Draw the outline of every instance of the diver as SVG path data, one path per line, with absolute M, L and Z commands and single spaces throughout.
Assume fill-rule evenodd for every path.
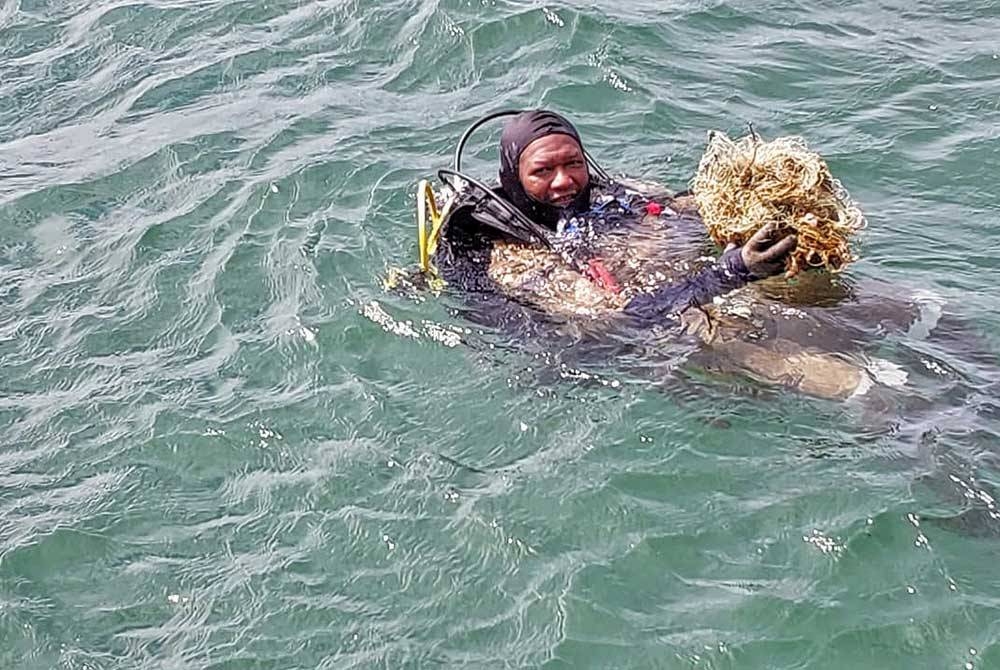
M 598 252 L 600 240 L 637 215 L 650 218 L 676 213 L 662 195 L 659 200 L 612 179 L 588 158 L 577 130 L 566 118 L 549 110 L 521 111 L 506 123 L 500 141 L 499 185 L 486 195 L 480 188 L 477 194 L 451 209 L 435 261 L 446 281 L 456 281 L 468 288 L 474 275 L 473 286 L 502 289 L 507 295 L 541 306 L 545 283 L 574 294 L 573 311 L 578 315 L 605 316 L 618 312 L 633 319 L 654 322 L 672 317 L 682 310 L 709 302 L 715 297 L 753 281 L 782 273 L 785 258 L 796 246 L 794 235 L 775 240 L 770 226 L 766 226 L 741 247 L 727 249 L 715 263 L 655 287 L 621 283 Z
M 844 399 L 867 394 L 875 384 L 898 386 L 906 380 L 893 368 L 872 368 L 862 353 L 846 355 L 844 349 L 856 350 L 856 331 L 827 320 L 825 315 L 805 312 L 767 294 L 779 280 L 761 281 L 780 275 L 797 242 L 794 235 L 776 239 L 771 225 L 765 226 L 741 247 L 728 247 L 716 257 L 690 193 L 673 194 L 662 187 L 624 178 L 613 179 L 589 156 L 575 127 L 562 116 L 547 110 L 495 113 L 477 121 L 459 141 L 454 170 L 438 171 L 452 195 L 444 211 L 433 263 L 442 279 L 462 292 L 464 301 L 482 301 L 487 308 L 477 314 L 510 313 L 497 305 L 507 300 L 527 307 L 539 318 L 527 325 L 541 333 L 557 322 L 600 343 L 610 339 L 641 342 L 638 347 L 669 347 L 684 335 L 700 344 L 689 360 L 701 368 L 751 378 L 824 398 Z M 472 130 L 498 116 L 510 116 L 500 138 L 499 185 L 490 187 L 460 172 L 462 149 Z

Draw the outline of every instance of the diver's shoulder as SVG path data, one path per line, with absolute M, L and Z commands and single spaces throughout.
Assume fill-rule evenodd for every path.
M 598 188 L 608 192 L 631 192 L 646 200 L 660 203 L 667 206 L 676 214 L 698 218 L 699 214 L 698 207 L 692 191 L 687 189 L 676 191 L 664 184 L 653 180 L 643 179 L 623 175 L 614 177 L 611 181 L 601 184 Z
M 674 193 L 667 186 L 656 181 L 640 179 L 624 175 L 614 177 L 612 181 L 607 188 L 620 188 L 633 191 L 650 200 L 660 200 L 673 198 Z

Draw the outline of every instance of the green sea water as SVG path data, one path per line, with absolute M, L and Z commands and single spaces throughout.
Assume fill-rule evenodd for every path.
M 1000 2 L 878 0 L 721 2 L 632 0 L 545 4 L 485 0 L 1 1 L 0 6 L 0 658 L 0 669 L 662 668 L 790 670 L 1000 668 L 1000 529 L 991 492 L 1000 484 L 998 169 L 1000 165 Z M 448 163 L 461 131 L 483 113 L 544 105 L 568 114 L 605 168 L 684 188 L 713 128 L 740 135 L 749 121 L 766 137 L 800 134 L 823 156 L 869 217 L 851 281 L 887 281 L 903 292 L 935 295 L 963 331 L 953 338 L 871 330 L 880 354 L 907 371 L 906 401 L 887 409 L 825 400 L 687 369 L 676 383 L 656 383 L 616 359 L 590 360 L 579 373 L 558 365 L 564 352 L 465 320 L 454 295 L 401 295 L 382 288 L 387 268 L 415 264 L 414 187 Z M 475 136 L 463 167 L 486 179 L 495 172 L 495 127 Z

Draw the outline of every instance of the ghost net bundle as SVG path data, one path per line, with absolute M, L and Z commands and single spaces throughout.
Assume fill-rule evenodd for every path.
M 700 213 L 710 235 L 717 244 L 743 244 L 758 230 L 769 222 L 774 222 L 779 237 L 794 232 L 797 236 L 797 246 L 786 262 L 786 275 L 791 276 L 812 266 L 838 272 L 856 258 L 850 247 L 850 238 L 865 226 L 865 219 L 840 183 L 832 177 L 828 167 L 819 155 L 809 150 L 801 138 L 786 137 L 764 142 L 755 132 L 734 142 L 722 133 L 713 131 L 691 187 Z

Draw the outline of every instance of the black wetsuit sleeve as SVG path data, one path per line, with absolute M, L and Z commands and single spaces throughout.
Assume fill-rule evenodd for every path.
M 623 310 L 626 315 L 643 320 L 657 320 L 669 315 L 676 314 L 689 307 L 705 304 L 715 297 L 741 287 L 757 279 L 746 267 L 742 259 L 740 248 L 725 252 L 718 261 L 677 283 L 663 285 L 649 293 L 644 293 L 633 297 Z

